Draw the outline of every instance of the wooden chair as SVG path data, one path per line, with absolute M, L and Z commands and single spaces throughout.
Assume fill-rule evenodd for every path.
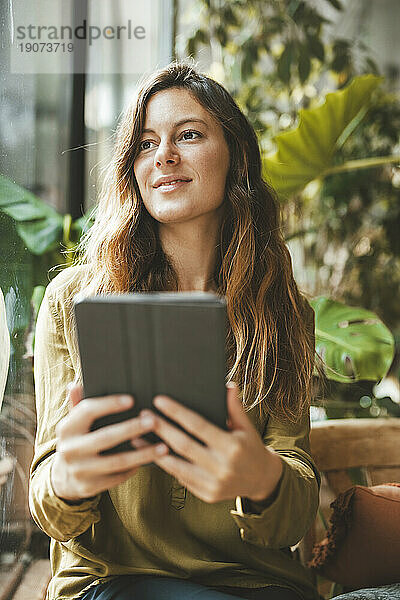
M 313 422 L 310 435 L 311 453 L 322 476 L 320 499 L 321 503 L 318 517 L 299 545 L 300 558 L 304 565 L 312 558 L 312 546 L 324 537 L 331 510 L 328 506 L 338 495 L 356 484 L 368 486 L 391 482 L 400 482 L 400 418 L 395 418 L 339 419 Z M 327 585 L 320 592 L 326 594 Z

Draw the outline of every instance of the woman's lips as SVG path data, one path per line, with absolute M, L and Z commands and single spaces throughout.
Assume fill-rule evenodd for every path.
M 182 181 L 178 181 L 166 184 L 163 184 L 154 189 L 158 191 L 165 193 L 171 192 L 181 187 L 186 184 L 190 183 L 192 181 L 190 180 L 186 181 L 180 180 Z

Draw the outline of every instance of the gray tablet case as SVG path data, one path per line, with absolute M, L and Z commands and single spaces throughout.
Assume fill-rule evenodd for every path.
M 226 361 L 225 348 L 227 328 L 226 300 L 210 292 L 150 292 L 86 298 L 75 303 L 75 313 L 83 378 L 84 396 L 88 398 L 114 394 L 127 393 L 134 396 L 135 402 L 133 409 L 98 419 L 92 429 L 136 416 L 144 407 L 157 412 L 151 401 L 158 394 L 166 394 L 192 409 L 220 427 L 226 429 Z M 133 449 L 129 441 L 103 453 Z M 143 436 L 150 442 L 160 441 L 154 433 Z

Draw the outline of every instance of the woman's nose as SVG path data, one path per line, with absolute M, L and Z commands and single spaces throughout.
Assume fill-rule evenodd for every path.
M 178 164 L 180 160 L 179 154 L 172 144 L 164 143 L 166 144 L 160 144 L 154 156 L 154 160 L 155 166 L 159 167 L 165 164 Z

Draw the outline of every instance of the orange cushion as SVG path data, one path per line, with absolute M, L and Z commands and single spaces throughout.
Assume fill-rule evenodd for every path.
M 333 512 L 326 538 L 313 547 L 313 559 L 308 563 L 309 567 L 330 580 L 341 584 L 351 589 L 356 589 L 400 582 L 400 484 L 390 483 L 370 487 L 356 486 L 339 495 L 331 505 Z

